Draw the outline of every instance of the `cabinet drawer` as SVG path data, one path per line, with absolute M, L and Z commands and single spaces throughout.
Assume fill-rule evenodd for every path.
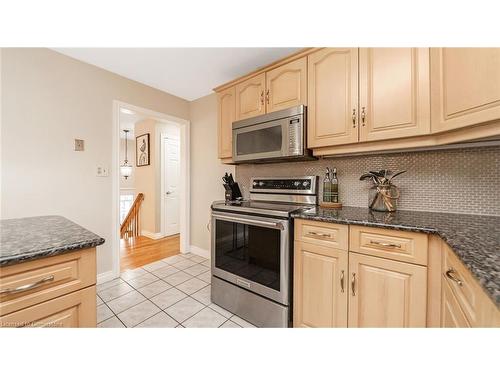
M 350 226 L 350 251 L 416 264 L 423 265 L 427 265 L 428 237 L 426 234 L 395 230 L 383 229 L 360 226 Z
M 450 287 L 465 315 L 472 326 L 479 326 L 479 319 L 478 312 L 480 311 L 481 297 L 483 293 L 471 274 L 453 252 L 449 246 L 445 244 L 444 248 L 443 273 L 446 284 Z
M 12 266 L 2 267 L 0 277 L 0 317 L 5 315 L 86 287 L 96 284 L 96 269 L 95 248 L 83 250 L 46 258 L 13 265 Z
M 96 290 L 95 285 L 87 288 L 26 308 L 4 316 L 0 317 L 0 327 L 38 327 L 61 328 L 96 327 Z
M 296 220 L 295 223 L 295 240 L 334 248 L 342 250 L 348 250 L 348 226 L 344 225 L 328 223 L 323 223 L 314 221 Z

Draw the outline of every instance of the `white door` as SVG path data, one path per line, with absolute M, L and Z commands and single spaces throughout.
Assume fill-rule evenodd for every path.
M 165 161 L 164 165 L 166 169 L 164 174 L 165 200 L 165 210 L 164 214 L 165 220 L 165 235 L 168 236 L 176 234 L 180 232 L 179 220 L 180 216 L 179 188 L 180 172 L 180 139 L 166 138 L 164 139 Z

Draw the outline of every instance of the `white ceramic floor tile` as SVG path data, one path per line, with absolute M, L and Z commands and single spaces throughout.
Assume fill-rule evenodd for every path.
M 174 264 L 173 266 L 181 270 L 183 270 L 190 267 L 194 266 L 196 263 L 191 261 L 187 259 L 186 259 L 182 261 Z
M 156 281 L 143 287 L 136 289 L 147 298 L 150 298 L 154 296 L 171 288 L 172 288 L 172 286 L 164 281 L 162 280 L 158 280 Z
M 144 296 L 138 292 L 134 290 L 134 291 L 128 293 L 109 302 L 108 305 L 111 310 L 116 314 L 118 314 L 131 307 L 146 300 Z
M 172 288 L 155 296 L 150 299 L 151 301 L 162 309 L 166 308 L 187 297 L 187 295 L 176 288 Z
M 239 317 L 235 315 L 234 315 L 229 319 L 244 328 L 256 328 L 254 325 Z
M 192 297 L 205 305 L 210 305 L 211 303 L 210 296 L 211 298 L 211 288 L 209 284 L 208 286 L 207 286 L 192 294 L 191 297 Z
M 209 268 L 211 267 L 211 265 L 210 260 L 206 260 L 200 263 L 200 264 Z
M 159 280 L 159 278 L 151 273 L 148 273 L 133 279 L 127 281 L 127 283 L 136 288 L 136 289 L 147 285 L 150 284 L 155 281 Z
M 211 303 L 208 307 L 214 310 L 228 319 L 232 317 L 233 315 L 232 313 L 217 305 L 213 303 Z
M 113 313 L 107 305 L 103 304 L 97 307 L 97 322 L 99 323 L 113 316 L 114 315 Z
M 205 306 L 192 298 L 188 297 L 165 309 L 165 312 L 175 319 L 176 321 L 181 323 L 185 320 L 189 318 L 204 308 Z
M 161 310 L 150 301 L 147 300 L 130 308 L 118 314 L 118 318 L 128 327 L 132 327 L 142 322 L 156 314 Z
M 194 265 L 194 266 L 184 269 L 184 273 L 185 272 L 193 276 L 196 276 L 206 272 L 209 271 L 209 268 L 199 264 Z
M 136 328 L 175 328 L 179 323 L 162 311 L 149 318 L 143 322 L 137 325 Z
M 167 258 L 162 259 L 162 261 L 168 264 L 170 264 L 172 265 L 185 260 L 187 259 L 182 256 L 183 255 L 178 254 Z
M 177 285 L 176 287 L 183 292 L 189 295 L 194 293 L 206 286 L 207 286 L 207 283 L 199 279 L 195 278 L 192 278 L 183 283 Z
M 227 319 L 210 308 L 207 307 L 202 310 L 181 324 L 188 328 L 215 328 L 221 326 Z
M 180 325 L 178 325 L 174 328 L 185 328 L 185 327 L 179 324 Z
M 192 261 L 198 263 L 200 263 L 207 260 L 208 259 L 197 255 L 195 255 L 189 259 Z
M 96 306 L 99 306 L 104 303 L 100 297 L 96 294 Z
M 147 271 L 141 268 L 135 268 L 137 269 L 129 270 L 128 270 L 122 273 L 120 276 L 123 280 L 127 281 L 138 277 L 148 273 Z
M 183 258 L 187 259 L 191 259 L 192 257 L 196 256 L 195 254 L 191 253 L 187 253 L 185 254 L 180 254 Z
M 112 300 L 128 293 L 134 290 L 131 286 L 124 282 L 124 283 L 120 284 L 104 290 L 100 292 L 98 292 L 99 297 L 105 302 L 108 302 Z
M 121 321 L 115 316 L 113 316 L 113 317 L 101 322 L 101 323 L 98 324 L 97 327 L 102 328 L 123 328 L 125 327 Z
M 163 278 L 163 280 L 170 284 L 175 286 L 184 282 L 192 278 L 192 276 L 182 271 L 175 273 L 167 277 Z
M 96 287 L 96 291 L 99 293 L 101 291 L 114 286 L 124 283 L 124 279 L 123 281 L 121 278 L 117 278 L 101 284 L 98 284 Z
M 220 326 L 220 328 L 242 328 L 242 327 L 230 320 L 229 320 Z
M 160 278 L 164 278 L 176 273 L 179 272 L 179 269 L 169 265 L 163 265 L 165 266 L 161 268 L 153 271 L 151 273 Z
M 211 282 L 211 271 L 207 271 L 209 272 L 206 272 L 196 276 L 197 278 L 202 280 L 203 281 L 210 284 Z
M 154 262 L 143 266 L 142 268 L 150 272 L 160 268 L 162 268 L 166 266 L 166 263 L 161 260 Z

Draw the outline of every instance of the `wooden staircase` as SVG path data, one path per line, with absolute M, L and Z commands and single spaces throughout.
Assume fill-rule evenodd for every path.
M 125 239 L 140 236 L 140 208 L 142 203 L 144 199 L 144 193 L 139 193 L 136 198 L 127 215 L 125 219 L 121 225 L 120 234 L 120 238 Z

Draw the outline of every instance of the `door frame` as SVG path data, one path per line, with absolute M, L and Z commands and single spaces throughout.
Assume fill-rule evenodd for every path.
M 161 196 L 160 203 L 160 208 L 161 212 L 160 217 L 160 227 L 162 236 L 166 236 L 166 217 L 165 213 L 166 203 L 166 195 L 165 176 L 166 172 L 165 155 L 166 150 L 165 145 L 165 139 L 173 139 L 166 133 L 161 131 L 160 136 L 160 183 L 161 187 L 160 192 Z M 179 138 L 180 148 L 180 164 L 179 181 L 179 185 L 181 189 L 179 196 L 179 201 L 180 205 L 183 198 L 182 179 L 183 181 L 183 171 L 185 171 L 184 160 L 182 156 L 182 152 L 181 137 Z M 181 220 L 179 217 L 180 222 L 181 224 Z
M 117 100 L 113 100 L 112 108 L 113 118 L 112 167 L 111 169 L 112 189 L 112 224 L 113 228 L 112 249 L 112 268 L 113 278 L 119 277 L 120 273 L 120 229 L 119 216 L 120 172 L 118 167 L 120 163 L 119 147 L 120 143 L 120 109 L 126 109 L 143 114 L 149 117 L 156 119 L 175 123 L 180 126 L 180 156 L 181 160 L 180 183 L 181 190 L 180 195 L 180 253 L 189 253 L 190 245 L 190 176 L 189 172 L 190 168 L 190 121 L 163 113 L 158 112 Z

